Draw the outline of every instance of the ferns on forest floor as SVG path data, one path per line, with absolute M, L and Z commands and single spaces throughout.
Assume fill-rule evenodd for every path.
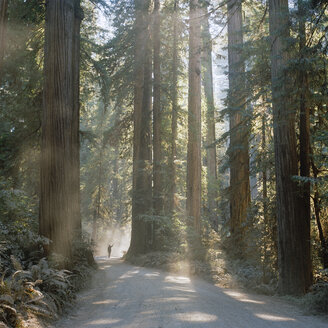
M 53 258 L 50 266 L 49 262 L 44 258 L 40 259 L 37 264 L 30 263 L 25 270 L 22 264 L 15 256 L 11 255 L 11 267 L 15 270 L 4 270 L 0 282 L 0 322 L 9 327 L 24 327 L 24 323 L 25 319 L 32 315 L 49 320 L 55 319 L 66 310 L 75 298 L 76 292 L 83 287 L 86 282 L 91 275 L 92 268 L 84 263 L 79 263 L 76 258 L 74 269 L 72 271 L 55 269 L 56 265 Z

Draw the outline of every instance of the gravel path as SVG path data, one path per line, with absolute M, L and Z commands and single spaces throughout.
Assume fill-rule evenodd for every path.
M 165 328 L 262 328 L 268 327 L 295 328 L 328 328 L 328 322 L 325 318 L 310 316 L 304 316 L 299 309 L 277 298 L 250 294 L 234 290 L 219 288 L 199 279 L 191 279 L 167 273 L 154 269 L 136 267 L 125 263 L 118 259 L 99 260 L 100 269 L 95 276 L 92 288 L 79 295 L 76 309 L 67 317 L 60 320 L 55 327 L 60 328 Z

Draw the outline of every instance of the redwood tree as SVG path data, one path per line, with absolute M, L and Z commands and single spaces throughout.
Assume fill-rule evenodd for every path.
M 153 162 L 153 188 L 154 210 L 155 217 L 162 214 L 163 206 L 162 175 L 161 169 L 162 155 L 162 146 L 161 144 L 162 136 L 161 126 L 162 122 L 161 107 L 161 75 L 160 46 L 161 48 L 160 29 L 161 20 L 160 13 L 160 0 L 154 0 L 153 25 L 153 32 L 152 36 L 153 40 L 153 72 L 154 77 L 153 88 L 153 153 L 154 157 Z
M 287 68 L 289 56 L 288 46 L 289 32 L 289 15 L 288 0 L 269 0 L 269 16 L 271 44 L 271 69 L 272 91 L 272 99 L 274 127 L 274 141 L 275 159 L 277 207 L 278 235 L 279 288 L 280 293 L 293 294 L 302 294 L 308 290 L 310 283 L 310 275 L 308 263 L 310 262 L 309 254 L 304 248 L 305 243 L 307 243 L 305 231 L 302 220 L 299 204 L 298 186 L 292 177 L 298 175 L 298 166 L 295 127 L 295 112 L 292 107 L 290 78 Z
M 149 13 L 150 1 L 135 0 L 135 21 L 134 25 L 135 41 L 135 51 L 134 90 L 134 129 L 133 152 L 133 179 L 132 202 L 132 226 L 130 247 L 128 251 L 128 255 L 141 254 L 149 251 L 152 247 L 153 226 L 146 217 L 152 214 L 152 175 L 151 162 L 152 158 L 151 137 L 151 75 L 152 71 L 151 66 L 151 48 L 149 28 Z
M 50 251 L 58 253 L 67 257 L 71 257 L 71 245 L 74 233 L 80 233 L 81 225 L 79 202 L 79 73 L 79 41 L 80 35 L 79 31 L 82 14 L 79 0 L 48 0 L 46 8 L 45 44 L 44 77 L 44 98 L 42 127 L 40 201 L 40 234 L 52 240 Z
M 300 69 L 298 77 L 299 78 L 300 108 L 299 126 L 300 130 L 299 134 L 300 144 L 300 176 L 308 178 L 310 175 L 310 111 L 309 104 L 307 100 L 308 94 L 308 78 L 306 70 L 307 68 L 302 65 L 306 55 L 306 39 L 305 16 L 305 4 L 304 0 L 298 0 L 299 35 L 299 49 Z M 312 270 L 311 251 L 310 221 L 311 213 L 310 197 L 311 193 L 310 181 L 306 181 L 300 185 L 300 198 L 299 200 L 301 225 L 302 229 L 304 253 L 305 257 L 304 266 L 305 282 L 308 287 L 312 282 Z
M 199 0 L 190 0 L 189 33 L 189 78 L 188 101 L 188 138 L 187 161 L 187 215 L 193 222 L 192 226 L 196 232 L 200 233 L 201 185 L 201 23 L 201 10 Z
M 176 166 L 175 162 L 177 154 L 176 145 L 177 140 L 178 114 L 178 0 L 174 0 L 173 26 L 173 30 L 172 63 L 172 78 L 170 92 L 172 110 L 171 121 L 171 150 L 169 159 L 170 175 L 169 189 L 168 202 L 168 209 L 170 213 L 174 212 L 176 208 Z
M 217 196 L 216 188 L 217 176 L 216 151 L 215 140 L 216 140 L 215 131 L 215 110 L 213 88 L 212 52 L 212 40 L 209 28 L 208 11 L 206 6 L 203 11 L 202 30 L 202 77 L 206 102 L 206 127 L 207 131 L 206 138 L 206 153 L 207 175 L 207 203 L 209 214 L 209 218 L 212 226 L 216 231 L 218 227 L 217 209 L 218 205 L 216 200 Z
M 228 101 L 230 129 L 230 145 L 229 149 L 230 165 L 230 221 L 231 233 L 237 240 L 241 241 L 243 233 L 243 225 L 246 221 L 247 211 L 250 201 L 249 163 L 249 148 L 248 137 L 249 133 L 246 120 L 245 105 L 246 101 L 245 94 L 244 77 L 245 67 L 242 56 L 243 37 L 242 22 L 242 4 L 240 0 L 230 0 L 228 3 L 228 44 L 229 78 L 229 88 Z

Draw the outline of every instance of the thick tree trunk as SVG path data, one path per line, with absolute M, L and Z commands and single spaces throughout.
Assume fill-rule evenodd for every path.
M 300 122 L 300 176 L 305 177 L 310 177 L 310 111 L 306 100 L 307 98 L 307 71 L 301 69 L 299 73 L 300 93 Z M 304 277 L 306 286 L 310 286 L 312 283 L 312 272 L 311 249 L 310 222 L 311 214 L 311 209 L 310 200 L 311 192 L 310 181 L 300 184 L 300 197 L 299 201 L 300 217 L 301 233 L 304 239 L 303 243 L 304 251 Z M 304 58 L 306 45 L 305 16 L 304 0 L 298 0 L 299 28 L 299 40 L 300 64 Z
M 0 80 L 2 77 L 3 65 L 3 61 L 5 52 L 6 36 L 7 23 L 8 19 L 7 12 L 8 4 L 8 0 L 0 0 Z
M 73 239 L 73 234 L 80 231 L 81 224 L 79 212 L 79 89 L 79 27 L 81 19 L 81 10 L 78 1 L 51 0 L 47 2 L 46 13 L 45 48 L 44 81 L 44 103 L 42 129 L 41 162 L 40 222 L 40 234 L 52 240 L 51 251 L 61 254 L 67 257 L 71 257 L 71 243 Z
M 297 183 L 291 177 L 298 175 L 298 167 L 295 128 L 295 112 L 291 110 L 290 87 L 289 78 L 286 70 L 288 58 L 287 40 L 289 36 L 289 17 L 288 0 L 270 0 L 269 2 L 271 47 L 272 102 L 273 108 L 274 130 L 275 166 L 276 174 L 277 211 L 278 231 L 278 251 L 279 273 L 279 292 L 285 294 L 301 294 L 307 291 L 309 282 L 306 280 L 305 265 L 310 260 L 304 250 L 304 244 L 307 240 L 303 233 L 300 220 L 298 189 Z
M 228 97 L 230 129 L 230 145 L 229 149 L 230 165 L 230 225 L 232 236 L 239 242 L 243 241 L 244 226 L 247 216 L 247 211 L 250 201 L 249 157 L 249 142 L 248 144 L 249 131 L 246 120 L 245 106 L 246 98 L 245 99 L 244 73 L 245 69 L 241 51 L 243 43 L 242 20 L 242 5 L 240 0 L 231 0 L 228 4 L 228 46 L 229 68 L 229 93 Z
M 203 11 L 204 17 L 202 23 L 202 43 L 203 47 L 202 56 L 202 76 L 207 109 L 206 114 L 206 126 L 207 130 L 206 139 L 206 145 L 207 181 L 207 200 L 209 213 L 210 217 L 209 216 L 212 228 L 216 230 L 218 229 L 217 202 L 217 176 L 216 153 L 216 147 L 214 143 L 216 138 L 215 135 L 215 110 L 213 90 L 212 54 L 212 43 L 207 12 L 207 7 Z
M 150 1 L 135 0 L 136 13 L 135 26 L 135 71 L 134 76 L 135 80 L 134 99 L 134 132 L 133 155 L 133 180 L 132 221 L 131 242 L 128 255 L 142 254 L 150 250 L 152 241 L 152 225 L 147 220 L 145 216 L 152 214 L 152 173 L 151 162 L 152 158 L 151 139 L 151 59 L 149 24 L 149 11 Z
M 176 167 L 175 162 L 177 154 L 176 148 L 177 132 L 178 103 L 178 85 L 177 81 L 178 75 L 178 45 L 177 24 L 178 20 L 177 13 L 178 0 L 175 0 L 174 4 L 173 23 L 173 42 L 172 65 L 172 70 L 171 93 L 172 114 L 171 123 L 171 152 L 169 160 L 170 176 L 170 180 L 169 187 L 170 185 L 169 198 L 169 210 L 168 212 L 172 214 L 176 208 Z
M 197 233 L 200 233 L 201 225 L 200 219 L 201 199 L 201 11 L 200 5 L 198 0 L 190 0 L 189 38 L 189 78 L 188 101 L 188 138 L 187 161 L 187 214 L 189 219 L 193 222 L 192 226 Z
M 154 4 L 153 21 L 153 70 L 154 74 L 153 91 L 153 167 L 153 197 L 154 215 L 159 216 L 163 214 L 163 195 L 162 186 L 163 188 L 162 179 L 162 167 L 161 163 L 162 161 L 161 126 L 162 122 L 161 109 L 161 77 L 160 46 L 161 48 L 160 29 L 161 22 L 160 13 L 160 0 L 155 0 Z

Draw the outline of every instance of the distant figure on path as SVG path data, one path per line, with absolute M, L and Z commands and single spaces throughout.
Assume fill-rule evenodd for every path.
M 110 258 L 111 252 L 113 245 L 111 245 L 109 244 L 107 251 L 108 249 L 108 258 Z

